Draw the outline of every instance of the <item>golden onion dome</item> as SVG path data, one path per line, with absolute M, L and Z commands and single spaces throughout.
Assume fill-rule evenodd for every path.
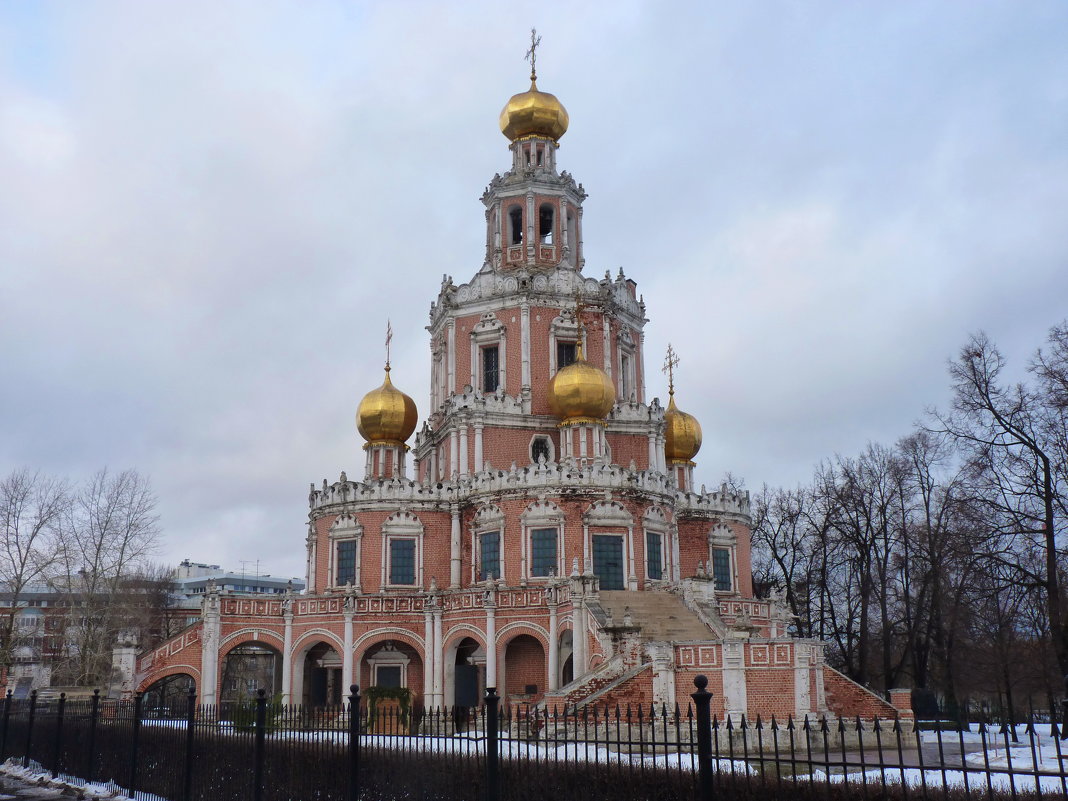
M 564 422 L 585 420 L 594 421 L 603 420 L 611 411 L 615 403 L 616 393 L 612 379 L 603 371 L 585 361 L 580 352 L 576 361 L 556 373 L 550 381 L 548 396 L 550 408 L 553 414 Z
M 702 443 L 702 432 L 700 424 L 695 417 L 678 409 L 675 403 L 673 393 L 671 393 L 668 406 L 664 416 L 665 424 L 665 455 L 668 463 L 682 463 L 691 462 L 693 458 L 698 452 Z
M 532 75 L 530 90 L 512 96 L 501 111 L 499 123 L 502 133 L 512 141 L 528 136 L 539 136 L 557 141 L 566 132 L 569 122 L 569 116 L 563 105 L 554 95 L 538 90 L 535 77 Z
M 402 445 L 413 433 L 417 424 L 418 412 L 413 399 L 393 386 L 389 375 L 390 369 L 387 364 L 383 385 L 365 395 L 358 408 L 356 419 L 359 433 L 371 444 L 393 444 Z

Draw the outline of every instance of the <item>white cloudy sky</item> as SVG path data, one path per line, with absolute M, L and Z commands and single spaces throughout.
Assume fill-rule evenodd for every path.
M 648 304 L 647 345 L 655 369 L 668 340 L 680 351 L 679 400 L 705 427 L 697 479 L 712 485 L 729 469 L 752 486 L 805 482 L 819 459 L 901 436 L 928 405 L 946 401 L 945 363 L 971 331 L 984 328 L 1018 365 L 1068 311 L 1068 9 L 1064 2 L 834 2 L 556 3 L 130 2 L 7 2 L 0 5 L 0 474 L 22 464 L 78 479 L 103 465 L 147 472 L 160 498 L 165 561 L 186 557 L 233 566 L 256 558 L 273 574 L 302 573 L 308 483 L 363 465 L 352 416 L 361 395 L 379 382 L 384 318 L 394 320 L 396 382 L 425 407 L 428 393 L 427 311 L 444 272 L 464 282 L 481 266 L 484 222 L 479 196 L 489 178 L 510 163 L 496 117 L 507 96 L 524 89 L 526 36 L 533 23 L 543 35 L 538 83 L 566 103 L 572 121 L 558 158 L 587 188 L 585 241 L 588 274 L 625 267 Z M 649 391 L 666 394 L 658 371 Z

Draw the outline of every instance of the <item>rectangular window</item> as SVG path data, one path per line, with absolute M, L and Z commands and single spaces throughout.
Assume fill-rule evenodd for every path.
M 480 534 L 480 561 L 479 580 L 483 581 L 490 578 L 501 578 L 500 561 L 500 532 L 488 532 Z
M 625 590 L 623 564 L 623 537 L 619 535 L 592 535 L 593 566 L 594 572 L 600 579 L 600 590 Z
M 722 591 L 730 591 L 732 588 L 732 582 L 730 560 L 730 550 L 726 548 L 714 548 L 712 551 L 712 573 L 715 583 L 715 589 Z
M 531 563 L 530 576 L 549 576 L 556 566 L 557 560 L 557 528 L 539 528 L 531 530 Z
M 630 357 L 624 354 L 621 358 L 621 367 L 620 384 L 622 391 L 622 396 L 625 400 L 629 400 L 631 394 L 630 367 Z
M 336 586 L 344 586 L 350 583 L 355 585 L 355 550 L 356 544 L 355 540 L 346 540 L 337 543 L 336 556 Z
M 576 342 L 565 342 L 557 341 L 557 369 L 558 371 L 566 367 L 575 362 L 576 358 Z
M 416 543 L 414 539 L 391 539 L 389 551 L 390 555 L 390 584 L 397 585 L 410 585 L 415 584 L 415 557 Z
M 487 346 L 482 349 L 482 359 L 483 377 L 482 390 L 485 392 L 496 392 L 499 384 L 499 350 L 498 346 Z
M 663 571 L 661 549 L 661 534 L 653 532 L 646 532 L 647 577 L 651 580 L 659 580 L 663 578 Z
M 381 665 L 376 667 L 376 686 L 386 688 L 398 688 L 402 686 L 402 671 L 400 666 Z

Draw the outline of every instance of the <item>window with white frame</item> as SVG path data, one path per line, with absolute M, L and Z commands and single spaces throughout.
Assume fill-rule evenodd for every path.
M 661 580 L 663 577 L 663 537 L 659 532 L 646 531 L 646 570 L 648 579 L 653 580 Z
M 500 561 L 501 552 L 500 531 L 482 532 L 478 535 L 479 547 L 479 563 L 478 580 L 496 579 L 502 576 Z
M 389 539 L 389 559 L 390 563 L 389 581 L 390 585 L 414 585 L 416 581 L 416 540 L 410 538 L 394 537 Z
M 717 591 L 731 591 L 733 586 L 731 564 L 731 552 L 730 548 L 715 547 L 712 549 L 711 568 L 711 573 Z
M 410 512 L 405 511 L 392 514 L 382 525 L 382 585 L 405 587 L 422 585 L 423 527 L 419 519 Z
M 407 675 L 410 658 L 397 649 L 392 642 L 388 641 L 376 652 L 367 658 L 370 669 L 372 687 L 407 687 Z
M 530 446 L 530 456 L 532 464 L 538 464 L 543 458 L 546 463 L 553 461 L 553 444 L 550 438 L 546 436 L 539 435 L 532 438 Z
M 552 575 L 556 572 L 558 560 L 558 530 L 554 527 L 550 528 L 545 527 L 530 529 L 530 548 L 531 558 L 530 576 L 535 577 L 546 577 Z
M 338 541 L 336 545 L 336 586 L 343 586 L 355 583 L 356 543 L 355 539 Z
M 550 361 L 550 376 L 574 362 L 577 356 L 577 345 L 579 341 L 580 333 L 573 312 L 569 310 L 562 310 L 559 316 L 550 323 L 550 331 L 549 353 Z

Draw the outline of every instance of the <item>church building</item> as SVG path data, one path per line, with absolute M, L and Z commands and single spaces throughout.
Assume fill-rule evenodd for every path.
M 312 486 L 309 495 L 306 590 L 298 594 L 239 596 L 208 587 L 200 620 L 152 651 L 130 657 L 131 687 L 144 691 L 166 677 L 187 676 L 204 704 L 240 698 L 265 685 L 288 703 L 339 704 L 351 685 L 407 687 L 420 707 L 475 705 L 494 686 L 507 704 L 687 703 L 696 674 L 706 674 L 718 715 L 893 714 L 893 708 L 824 664 L 824 643 L 791 636 L 789 615 L 778 602 L 753 597 L 748 494 L 724 486 L 710 491 L 694 480 L 702 426 L 675 403 L 675 355 L 668 349 L 666 407 L 657 398 L 660 356 L 645 353 L 646 307 L 631 277 L 587 274 L 583 222 L 584 188 L 558 164 L 559 144 L 568 127 L 568 114 L 558 98 L 539 89 L 532 69 L 530 89 L 510 97 L 499 117 L 510 155 L 507 171 L 493 177 L 483 194 L 486 251 L 481 266 L 465 284 L 445 277 L 429 313 L 430 404 L 423 418 L 386 359 L 384 381 L 359 402 L 356 423 L 364 442 L 362 473 Z

